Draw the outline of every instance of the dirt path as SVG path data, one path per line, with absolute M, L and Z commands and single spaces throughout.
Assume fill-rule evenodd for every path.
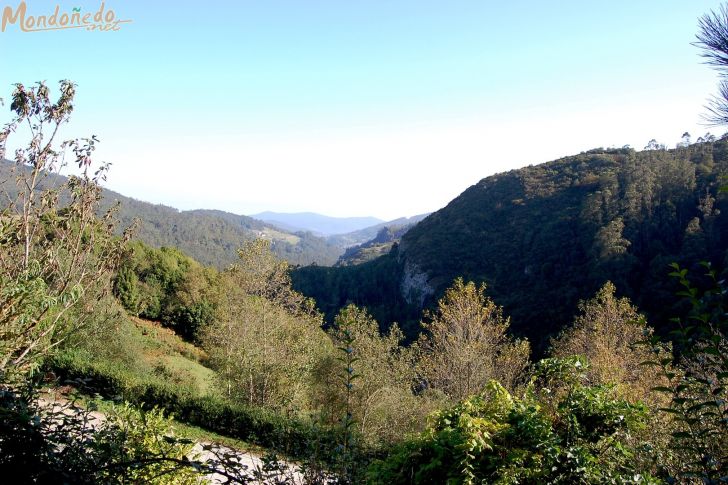
M 222 461 L 226 464 L 226 469 L 220 473 L 212 473 L 205 477 L 210 484 L 240 483 L 265 485 L 270 484 L 280 484 L 303 485 L 305 480 L 297 465 L 282 461 L 273 464 L 273 468 L 258 454 L 247 451 L 236 450 L 229 447 L 207 442 L 197 442 L 188 458 L 211 466 Z M 62 391 L 49 391 L 41 394 L 39 398 L 40 406 L 54 413 L 62 413 L 70 416 L 79 412 L 79 406 L 72 407 L 71 402 Z M 88 416 L 88 426 L 94 429 L 102 425 L 106 420 L 105 414 L 99 411 L 89 411 Z

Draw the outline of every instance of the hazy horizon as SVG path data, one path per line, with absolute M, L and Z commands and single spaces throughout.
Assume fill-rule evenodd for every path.
M 62 137 L 97 135 L 101 139 L 97 159 L 114 163 L 106 187 L 131 197 L 180 209 L 219 209 L 242 215 L 261 212 L 312 212 L 337 217 L 370 216 L 388 220 L 435 211 L 486 176 L 599 147 L 630 145 L 639 150 L 652 138 L 672 147 L 686 130 L 695 138 L 710 130 L 699 121 L 707 99 L 717 90 L 717 76 L 701 59 L 694 45 L 698 17 L 719 6 L 719 1 L 619 2 L 593 4 L 571 1 L 549 6 L 532 0 L 505 5 L 491 2 L 461 1 L 447 3 L 404 1 L 365 5 L 337 2 L 215 3 L 165 5 L 134 1 L 104 2 L 120 18 L 132 20 L 115 32 L 88 32 L 81 29 L 28 33 L 11 24 L 0 36 L 3 62 L 13 68 L 0 71 L 0 96 L 7 101 L 15 82 L 47 81 L 54 93 L 59 79 L 70 79 L 78 84 L 76 109 Z M 52 14 L 56 1 L 28 1 L 28 15 Z M 100 2 L 58 2 L 62 10 L 98 11 Z M 0 122 L 10 120 L 6 104 Z M 9 145 L 24 141 L 18 134 Z

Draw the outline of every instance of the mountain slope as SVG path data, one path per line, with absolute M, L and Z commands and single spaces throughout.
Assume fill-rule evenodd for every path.
M 369 261 L 388 253 L 401 239 L 411 228 L 415 226 L 416 222 L 411 222 L 400 225 L 396 224 L 391 225 L 387 224 L 378 231 L 375 237 L 361 244 L 347 248 L 344 253 L 337 262 L 336 266 L 349 265 L 354 265 Z M 407 219 L 398 219 L 401 221 Z
M 118 200 L 120 204 L 118 215 L 121 228 L 130 226 L 137 217 L 141 223 L 138 228 L 135 237 L 154 247 L 169 246 L 176 247 L 203 264 L 224 267 L 237 260 L 236 251 L 244 241 L 260 237 L 270 240 L 273 252 L 293 264 L 310 264 L 333 265 L 344 250 L 310 233 L 300 233 L 292 234 L 252 218 L 221 211 L 205 210 L 180 211 L 171 207 L 140 201 L 104 188 L 102 206 L 105 211 Z M 11 171 L 16 164 L 3 160 L 0 164 L 0 189 L 13 193 L 17 191 Z M 66 177 L 51 175 L 44 183 L 48 185 L 60 185 Z
M 513 331 L 528 336 L 540 351 L 547 347 L 548 337 L 570 323 L 580 299 L 589 298 L 607 280 L 613 280 L 620 294 L 629 296 L 650 316 L 652 324 L 660 327 L 673 310 L 673 288 L 667 276 L 669 263 L 675 260 L 688 265 L 705 258 L 721 266 L 727 262 L 728 230 L 726 197 L 717 193 L 720 175 L 728 174 L 728 143 L 720 141 L 665 151 L 598 150 L 488 177 L 471 187 L 445 207 L 416 225 L 389 254 L 359 267 L 321 269 L 303 268 L 294 274 L 295 287 L 316 299 L 329 317 L 348 300 L 371 308 L 400 307 L 402 312 L 384 312 L 376 316 L 402 322 L 413 332 L 418 328 L 407 305 L 430 306 L 457 276 L 488 283 L 487 293 L 511 315 Z M 394 281 L 383 286 L 381 268 L 385 268 Z
M 357 245 L 364 244 L 376 238 L 379 232 L 386 227 L 395 227 L 412 226 L 430 215 L 430 213 L 426 213 L 407 218 L 403 217 L 389 221 L 376 224 L 359 230 L 330 236 L 326 239 L 332 244 L 344 248 L 348 248 Z
M 309 231 L 315 234 L 327 236 L 355 231 L 384 222 L 382 220 L 372 217 L 332 217 L 309 212 L 291 213 L 262 212 L 251 216 L 249 216 L 275 226 L 287 231 Z

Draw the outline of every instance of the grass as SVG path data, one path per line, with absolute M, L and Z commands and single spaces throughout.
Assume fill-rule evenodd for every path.
M 203 364 L 207 361 L 207 354 L 201 349 L 189 342 L 185 341 L 171 330 L 155 322 L 135 317 L 124 316 L 118 320 L 114 334 L 98 337 L 100 341 L 97 345 L 104 350 L 102 354 L 93 356 L 94 352 L 84 352 L 83 360 L 105 364 L 104 368 L 115 367 L 141 379 L 171 383 L 190 388 L 201 396 L 214 394 L 214 382 L 215 372 Z M 264 453 L 265 449 L 238 439 L 226 436 L 192 425 L 179 421 L 172 416 L 176 433 L 188 439 L 218 444 L 243 452 Z M 78 403 L 85 407 L 93 407 L 104 413 L 108 412 L 114 404 L 114 400 L 91 396 L 76 388 L 66 387 L 46 392 L 63 394 L 67 399 L 72 395 L 78 399 Z
M 281 240 L 289 243 L 295 245 L 300 241 L 300 237 L 295 235 L 282 232 L 274 230 L 275 229 L 265 228 L 261 233 L 262 237 L 266 239 L 275 240 Z
M 139 360 L 134 367 L 141 373 L 149 372 L 166 380 L 191 387 L 203 395 L 214 392 L 214 371 L 204 365 L 207 359 L 205 352 L 192 344 L 183 340 L 171 330 L 163 327 L 154 322 L 132 317 L 123 324 L 123 342 L 127 352 L 137 356 Z
M 274 450 L 282 456 L 302 458 L 313 441 L 328 449 L 335 446 L 336 438 L 331 430 L 318 428 L 307 419 L 283 415 L 269 409 L 227 401 L 217 388 L 214 371 L 204 366 L 206 354 L 168 330 L 154 323 L 117 314 L 115 318 L 105 320 L 113 324 L 101 326 L 81 341 L 68 343 L 49 363 L 49 367 L 55 372 L 61 385 L 69 385 L 89 396 L 97 396 L 115 402 L 125 401 L 146 409 L 156 406 L 177 417 L 179 430 L 194 439 L 222 444 L 241 451 Z

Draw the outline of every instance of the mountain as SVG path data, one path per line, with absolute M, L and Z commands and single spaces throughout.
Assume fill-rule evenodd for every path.
M 140 201 L 104 188 L 101 207 L 105 210 L 118 201 L 120 205 L 117 216 L 120 222 L 119 228 L 129 227 L 137 218 L 140 222 L 135 237 L 154 247 L 168 246 L 177 247 L 201 263 L 222 268 L 238 260 L 236 251 L 244 241 L 259 238 L 269 239 L 275 254 L 295 265 L 308 264 L 333 265 L 344 250 L 329 243 L 324 239 L 307 232 L 291 233 L 249 217 L 216 210 L 202 210 L 180 211 L 171 207 Z M 0 164 L 0 189 L 12 193 L 17 191 L 11 171 L 16 165 L 12 162 L 3 160 Z M 52 175 L 44 181 L 44 185 L 60 185 L 67 178 L 57 175 Z
M 328 236 L 347 233 L 369 227 L 385 221 L 372 217 L 332 217 L 309 212 L 292 213 L 263 212 L 249 216 L 289 232 L 304 231 L 309 231 L 317 235 Z
M 329 319 L 348 301 L 368 308 L 384 327 L 397 320 L 412 339 L 419 331 L 420 309 L 431 307 L 457 276 L 487 284 L 487 292 L 511 318 L 513 332 L 529 337 L 538 352 L 547 349 L 549 337 L 571 322 L 580 299 L 590 298 L 607 279 L 615 283 L 618 293 L 629 297 L 647 314 L 649 323 L 666 332 L 669 316 L 680 311 L 673 293 L 678 289 L 668 276 L 668 264 L 675 261 L 693 268 L 700 275 L 696 262 L 707 259 L 722 271 L 728 263 L 728 205 L 725 194 L 719 193 L 720 177 L 728 173 L 728 142 L 721 140 L 666 150 L 594 150 L 543 164 L 486 177 L 463 192 L 460 196 L 410 229 L 387 255 L 357 266 L 326 268 L 304 267 L 293 272 L 294 287 L 316 300 Z
M 366 243 L 377 237 L 378 233 L 384 228 L 389 227 L 397 227 L 412 226 L 427 217 L 431 213 L 426 213 L 407 218 L 407 216 L 389 221 L 380 223 L 354 231 L 348 233 L 333 235 L 327 238 L 330 243 L 340 247 L 345 248 Z
M 371 239 L 361 244 L 349 247 L 345 251 L 336 264 L 338 266 L 355 265 L 370 261 L 389 252 L 413 226 L 427 215 L 413 217 L 409 219 L 405 218 L 398 219 L 389 223 L 379 225 L 374 227 L 380 227 L 376 235 Z M 362 234 L 369 230 L 368 228 L 357 233 Z M 329 242 L 333 239 L 329 237 Z

